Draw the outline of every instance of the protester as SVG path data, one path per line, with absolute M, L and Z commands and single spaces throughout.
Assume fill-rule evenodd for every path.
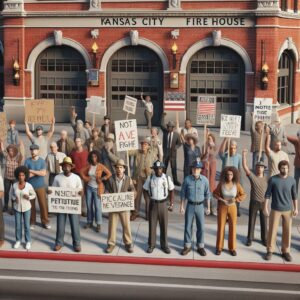
M 149 137 L 150 141 L 150 149 L 153 154 L 154 159 L 157 160 L 157 159 L 162 162 L 163 160 L 163 152 L 162 143 L 158 135 L 159 131 L 158 128 L 154 127 L 152 127 L 151 130 L 151 136 Z
M 102 208 L 100 200 L 100 196 L 104 193 L 105 189 L 104 183 L 110 178 L 112 174 L 106 166 L 100 163 L 100 153 L 94 150 L 90 152 L 87 159 L 88 163 L 86 167 L 82 168 L 80 172 L 80 176 L 86 184 L 86 190 L 85 188 L 86 195 L 87 217 L 87 223 L 84 227 L 85 229 L 92 228 L 94 219 L 96 224 L 96 232 L 100 232 L 102 223 Z M 104 177 L 103 172 L 105 175 Z
M 149 197 L 147 192 L 143 190 L 143 186 L 147 178 L 152 172 L 151 168 L 153 164 L 154 158 L 153 160 L 153 155 L 150 150 L 150 143 L 148 139 L 142 139 L 140 143 L 141 147 L 139 150 L 129 152 L 129 155 L 135 158 L 132 178 L 137 192 L 135 200 L 135 209 L 131 215 L 131 221 L 133 221 L 139 216 L 140 210 L 142 194 L 144 196 L 145 204 L 145 219 L 148 220 L 149 218 Z
M 25 131 L 27 136 L 31 142 L 31 143 L 39 146 L 39 156 L 43 159 L 47 158 L 46 157 L 48 152 L 49 142 L 52 137 L 54 133 L 55 127 L 55 118 L 53 117 L 50 129 L 47 134 L 48 135 L 43 135 L 44 130 L 43 126 L 39 125 L 37 126 L 35 131 L 36 133 L 35 137 L 30 131 L 28 123 L 25 120 Z
M 275 117 L 275 120 L 269 126 L 269 132 L 271 139 L 270 143 L 270 147 L 274 152 L 275 150 L 277 141 L 280 141 L 283 146 L 286 146 L 287 144 L 286 134 L 284 126 L 281 124 L 281 120 L 278 114 L 278 112 Z
M 115 134 L 114 126 L 112 122 L 111 121 L 110 117 L 106 115 L 105 117 L 104 115 L 104 123 L 101 127 L 101 132 L 103 133 L 104 139 L 108 138 L 109 134 Z
M 22 218 L 24 221 L 24 227 L 25 241 L 26 245 L 25 246 L 26 250 L 31 249 L 31 238 L 30 227 L 31 205 L 31 201 L 34 201 L 36 197 L 36 194 L 31 184 L 27 182 L 29 175 L 29 171 L 27 167 L 23 166 L 20 166 L 15 169 L 14 174 L 17 181 L 13 185 L 12 199 L 13 199 L 15 214 L 15 231 L 16 241 L 14 245 L 14 249 L 18 249 L 20 247 L 22 240 Z
M 85 121 L 84 124 L 84 128 L 88 131 L 89 135 L 90 138 L 92 134 L 92 125 L 89 121 Z
M 61 132 L 60 139 L 57 141 L 58 151 L 63 153 L 67 156 L 70 156 L 70 154 L 72 151 L 75 145 L 73 139 L 71 139 L 68 135 L 67 131 L 66 130 L 62 130 Z
M 108 136 L 105 140 L 104 145 L 99 152 L 100 152 L 100 162 L 106 166 L 109 169 L 112 174 L 115 174 L 115 170 L 114 165 L 119 159 L 119 157 L 114 153 L 116 153 L 115 148 L 114 138 L 114 134 L 110 133 Z
M 73 247 L 75 252 L 81 252 L 81 243 L 79 223 L 79 219 L 78 214 L 74 214 L 58 213 L 57 216 L 57 224 L 55 245 L 53 249 L 55 251 L 60 251 L 64 244 L 64 239 L 66 220 L 68 216 L 69 219 L 73 243 Z M 78 193 L 81 197 L 83 194 L 83 189 L 81 180 L 79 176 L 71 172 L 74 167 L 75 167 L 70 157 L 65 157 L 61 164 L 63 172 L 55 177 L 53 184 L 53 187 L 56 187 L 72 189 L 81 189 Z M 52 193 L 51 188 L 47 190 L 50 195 Z
M 72 129 L 73 127 L 74 135 L 74 141 L 78 138 L 80 138 L 81 139 L 83 144 L 84 144 L 86 140 L 90 138 L 90 135 L 88 131 L 84 126 L 83 121 L 79 119 L 77 120 L 76 121 L 77 115 L 77 114 L 73 108 L 71 112 L 71 118 L 70 118 Z
M 28 182 L 32 185 L 37 196 L 38 201 L 40 209 L 41 219 L 42 226 L 47 229 L 51 228 L 48 217 L 48 211 L 46 195 L 45 187 L 46 165 L 45 160 L 39 156 L 39 146 L 33 143 L 30 147 L 31 157 L 25 160 L 24 164 L 29 170 L 29 177 Z M 36 213 L 35 200 L 31 200 L 31 214 L 30 221 L 31 229 L 35 229 L 36 219 Z
M 203 167 L 201 174 L 207 177 L 209 181 L 209 184 L 211 195 L 215 189 L 216 185 L 216 176 L 217 160 L 216 156 L 217 156 L 217 149 L 215 140 L 215 136 L 211 133 L 207 131 L 206 141 L 205 148 L 203 144 L 203 146 L 201 160 Z M 207 201 L 207 206 L 206 215 L 213 214 L 211 215 L 217 216 L 217 212 L 216 205 L 213 200 L 215 198 L 211 197 L 209 201 Z
M 18 149 L 16 145 L 11 144 L 7 146 L 6 150 L 4 150 L 4 146 L 2 141 L 0 141 L 0 158 L 5 167 L 4 172 L 4 203 L 3 212 L 4 212 L 8 211 L 9 203 L 10 190 L 15 180 L 14 172 L 17 167 L 20 166 L 22 159 L 22 155 L 20 154 Z M 13 206 L 13 204 L 11 207 L 10 214 L 14 214 Z
M 133 253 L 132 237 L 130 225 L 130 211 L 121 211 L 117 212 L 110 212 L 109 215 L 107 248 L 105 252 L 110 253 L 114 250 L 116 243 L 116 236 L 118 221 L 120 219 L 123 231 L 123 241 L 125 245 L 125 248 L 128 253 Z M 123 159 L 119 159 L 115 165 L 115 175 L 109 178 L 107 185 L 107 192 L 112 193 L 135 192 L 135 190 L 132 179 L 128 176 L 125 173 L 126 166 Z
M 191 174 L 191 166 L 196 160 L 196 159 L 201 157 L 201 151 L 199 146 L 197 146 L 198 140 L 198 138 L 193 134 L 186 134 L 185 137 L 185 141 L 183 145 L 184 157 L 184 168 L 183 166 L 184 174 L 184 178 Z
M 196 235 L 197 251 L 201 256 L 206 256 L 206 252 L 204 246 L 205 221 L 204 218 L 204 202 L 209 201 L 210 197 L 209 183 L 207 178 L 201 174 L 201 170 L 203 166 L 199 159 L 192 164 L 192 175 L 188 175 L 184 180 L 181 190 L 180 195 L 181 200 L 180 207 L 180 213 L 185 215 L 184 240 L 184 247 L 182 251 L 181 250 L 181 255 L 187 255 L 191 250 L 193 229 L 193 225 L 194 217 L 196 220 L 197 231 Z M 184 207 L 186 200 L 187 202 L 186 207 Z
M 263 161 L 257 162 L 255 168 L 255 173 L 251 172 L 248 167 L 246 158 L 248 151 L 247 149 L 244 149 L 242 153 L 243 161 L 243 168 L 250 182 L 251 186 L 250 197 L 249 210 L 248 233 L 246 246 L 251 246 L 254 238 L 254 233 L 257 214 L 259 212 L 260 219 L 261 237 L 262 244 L 266 246 L 267 236 L 267 221 L 264 215 L 263 211 L 264 209 L 265 193 L 267 189 L 267 180 L 265 176 L 264 177 L 264 172 L 266 167 Z
M 155 174 L 151 174 L 144 183 L 143 188 L 148 194 L 150 199 L 149 210 L 149 231 L 148 246 L 147 253 L 152 253 L 155 247 L 156 243 L 156 236 L 157 222 L 159 223 L 160 229 L 160 243 L 162 251 L 167 254 L 171 253 L 170 249 L 168 245 L 167 231 L 168 225 L 168 210 L 167 201 L 169 196 L 170 202 L 169 210 L 173 210 L 174 196 L 174 185 L 170 177 L 163 173 L 164 164 L 158 160 L 153 163 L 152 169 L 154 169 Z
M 292 261 L 292 257 L 290 254 L 291 234 L 292 222 L 292 217 L 296 217 L 298 214 L 298 209 L 296 185 L 295 179 L 289 176 L 289 162 L 285 160 L 279 161 L 278 168 L 280 173 L 271 177 L 268 182 L 268 186 L 265 195 L 265 199 L 264 212 L 266 216 L 269 216 L 268 204 L 271 198 L 271 211 L 269 219 L 269 230 L 267 242 L 267 253 L 265 257 L 266 260 L 271 260 L 274 251 L 276 247 L 277 232 L 280 219 L 282 220 L 282 226 L 281 247 L 282 257 L 288 262 Z
M 185 125 L 184 126 L 181 130 L 181 131 L 180 137 L 183 144 L 185 141 L 185 137 L 187 134 L 191 134 L 196 136 L 198 139 L 198 132 L 196 128 L 192 127 L 192 124 L 190 119 L 186 119 L 185 121 Z
M 7 130 L 7 145 L 14 145 L 18 146 L 19 144 L 19 133 L 17 129 L 15 128 L 16 126 L 16 121 L 12 119 L 12 120 L 9 121 L 9 126 Z
M 175 124 L 171 121 L 170 120 L 166 126 L 165 123 L 164 117 L 166 114 L 165 112 L 162 117 L 161 123 L 161 127 L 163 131 L 163 147 L 165 170 L 165 174 L 166 172 L 168 167 L 169 161 L 171 165 L 172 174 L 174 185 L 179 186 L 182 184 L 178 181 L 177 176 L 177 151 L 181 145 L 182 144 L 180 138 L 179 134 L 175 131 L 174 130 Z
M 234 140 L 230 140 L 230 144 L 228 139 L 226 138 L 225 137 L 221 144 L 219 150 L 219 157 L 221 158 L 222 164 L 222 169 L 223 171 L 225 167 L 230 166 L 235 167 L 238 171 L 240 175 L 242 172 L 242 156 L 238 153 L 237 152 L 237 142 Z M 240 217 L 241 215 L 240 209 L 240 205 L 239 201 L 236 202 L 237 210 L 237 216 Z M 229 156 L 228 154 L 228 150 L 225 150 L 229 142 Z M 240 182 L 242 185 L 242 181 L 240 176 Z
M 220 176 L 220 181 L 217 187 L 213 193 L 214 197 L 218 200 L 218 221 L 217 232 L 216 251 L 216 255 L 220 255 L 224 247 L 224 239 L 225 227 L 227 220 L 229 225 L 228 244 L 229 251 L 232 256 L 237 256 L 236 247 L 236 234 L 237 212 L 237 207 L 234 203 L 243 201 L 247 197 L 242 187 L 239 182 L 238 170 L 234 167 L 230 166 L 224 168 Z
M 4 188 L 3 179 L 1 173 L 0 174 L 0 249 L 4 244 L 4 240 L 5 228 L 3 214 L 3 207 L 2 200 L 4 193 Z
M 279 174 L 280 170 L 279 172 L 278 166 L 279 162 L 283 160 L 289 161 L 289 158 L 287 153 L 282 150 L 282 144 L 280 140 L 278 140 L 274 141 L 273 151 L 270 147 L 270 138 L 269 131 L 267 128 L 267 136 L 265 148 L 266 150 L 266 154 L 269 160 L 269 177 Z
M 60 174 L 62 171 L 60 164 L 66 156 L 66 154 L 58 151 L 58 147 L 56 142 L 52 142 L 50 145 L 50 151 L 47 156 L 45 161 L 46 161 L 47 170 L 49 174 L 48 185 L 51 186 L 56 175 Z
M 104 145 L 104 140 L 102 136 L 101 137 L 99 136 L 100 132 L 98 128 L 96 128 L 96 127 L 91 130 L 91 137 L 87 140 L 86 140 L 85 144 L 89 152 L 95 150 L 100 151 Z
M 144 100 L 143 93 L 141 93 L 141 99 L 145 107 L 144 115 L 146 120 L 148 130 L 149 129 L 153 126 L 152 125 L 151 121 L 152 119 L 154 110 L 152 100 L 151 102 L 151 97 L 148 95 L 147 95 Z
M 295 152 L 294 167 L 294 178 L 296 182 L 296 189 L 298 194 L 299 181 L 300 175 L 300 131 L 297 132 L 297 137 L 289 136 L 287 136 L 287 140 L 294 145 Z

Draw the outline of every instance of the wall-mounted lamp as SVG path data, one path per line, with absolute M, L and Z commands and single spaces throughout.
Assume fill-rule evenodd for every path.
M 178 88 L 179 86 L 179 73 L 177 72 L 171 72 L 170 75 L 170 88 Z
M 99 48 L 96 42 L 94 42 L 91 49 L 92 49 L 93 57 L 93 61 L 95 69 L 97 66 L 97 53 Z
M 262 57 L 261 64 L 262 64 L 261 71 L 261 89 L 263 90 L 267 90 L 268 88 L 268 79 L 269 67 L 266 62 L 266 58 L 265 43 L 264 41 L 261 41 L 261 59 Z
M 13 62 L 13 83 L 16 87 L 17 86 L 20 84 L 20 67 L 19 63 L 17 59 L 14 59 Z
M 173 46 L 172 44 L 171 50 L 173 57 L 173 69 L 176 69 L 176 56 L 178 49 L 177 45 L 174 40 Z

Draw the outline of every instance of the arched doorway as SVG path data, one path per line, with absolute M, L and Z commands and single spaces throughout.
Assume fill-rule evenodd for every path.
M 85 62 L 81 54 L 76 50 L 67 46 L 59 46 L 61 47 L 52 46 L 42 52 L 37 59 L 35 66 L 35 98 L 54 99 L 55 107 L 55 114 L 56 122 L 70 122 L 70 110 L 71 106 L 75 106 L 78 118 L 84 120 L 85 116 L 86 98 L 86 87 L 87 83 L 86 74 L 86 67 Z
M 124 98 L 127 95 L 140 99 L 141 92 L 145 95 L 143 96 L 150 95 L 154 106 L 154 115 L 152 120 L 153 124 L 159 124 L 163 106 L 163 79 L 162 64 L 156 53 L 146 47 L 140 46 L 128 46 L 120 49 L 110 58 L 107 69 L 107 104 L 108 114 L 115 120 L 125 119 L 126 115 L 123 111 Z M 139 100 L 137 107 L 136 115 L 137 123 L 140 124 L 146 124 L 143 112 L 145 109 L 143 103 Z
M 191 119 L 194 124 L 196 124 L 196 114 L 197 100 L 199 95 L 212 95 L 217 97 L 216 122 L 216 126 L 220 126 L 220 114 L 233 114 L 242 116 L 242 124 L 244 124 L 244 118 L 245 104 L 244 100 L 245 90 L 245 67 L 242 58 L 234 51 L 226 47 L 207 47 L 194 54 L 187 66 L 187 117 Z

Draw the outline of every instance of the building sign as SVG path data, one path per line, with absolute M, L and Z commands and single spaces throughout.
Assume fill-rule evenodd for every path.
M 101 195 L 102 212 L 104 213 L 115 212 L 129 211 L 134 210 L 134 193 L 132 192 L 125 192 L 123 193 L 117 193 L 105 194 Z
M 117 151 L 124 151 L 137 150 L 138 148 L 138 136 L 136 119 L 132 119 L 128 120 L 124 120 L 116 121 L 113 123 L 115 124 L 116 142 Z
M 265 123 L 270 124 L 272 119 L 272 109 L 273 99 L 271 98 L 254 98 L 254 112 L 253 117 L 255 122 L 257 121 L 261 121 Z
M 241 116 L 237 115 L 229 115 L 221 114 L 221 122 L 220 133 L 220 137 L 233 138 L 240 138 L 241 122 Z
M 215 125 L 216 105 L 216 96 L 200 96 L 198 97 L 197 108 L 197 124 L 200 125 L 205 125 L 203 124 L 210 125 Z
M 56 213 L 77 214 L 81 214 L 81 197 L 78 193 L 82 190 L 81 189 L 53 187 L 48 188 L 53 192 L 50 194 L 48 194 L 48 204 L 49 212 Z

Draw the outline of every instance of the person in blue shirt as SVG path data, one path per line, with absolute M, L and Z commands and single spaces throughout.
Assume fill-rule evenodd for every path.
M 196 160 L 192 165 L 192 175 L 185 176 L 184 182 L 182 186 L 180 195 L 181 199 L 180 209 L 180 213 L 185 215 L 184 243 L 184 247 L 180 254 L 187 255 L 191 251 L 192 231 L 194 216 L 196 220 L 197 230 L 196 238 L 197 236 L 197 252 L 202 256 L 206 256 L 206 252 L 204 248 L 204 231 L 205 227 L 204 210 L 204 202 L 210 200 L 210 192 L 208 179 L 205 176 L 201 175 L 201 170 L 203 166 L 200 160 Z M 186 208 L 185 205 L 186 200 L 187 201 Z

